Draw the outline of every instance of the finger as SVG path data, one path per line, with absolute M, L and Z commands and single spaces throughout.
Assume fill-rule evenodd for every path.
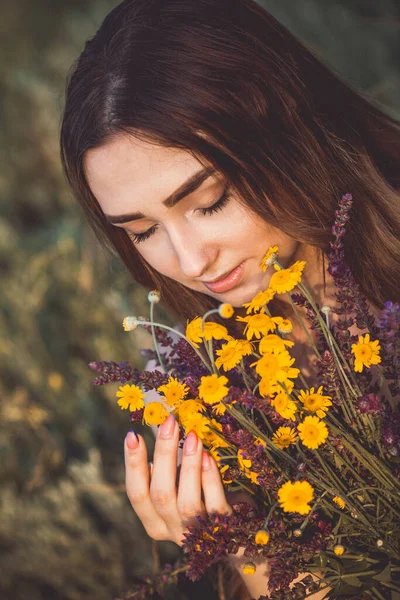
M 205 508 L 208 514 L 215 512 L 222 514 L 232 514 L 232 509 L 226 498 L 225 492 L 220 473 L 215 461 L 208 453 L 203 450 L 202 455 L 202 464 L 201 479 L 204 497 Z
M 153 467 L 150 486 L 150 496 L 154 507 L 157 513 L 164 521 L 167 527 L 171 532 L 180 531 L 182 526 L 177 506 L 176 491 L 177 455 L 177 450 L 179 438 L 179 427 L 171 413 L 167 420 L 160 426 L 156 440 L 153 458 Z
M 126 469 L 125 476 L 127 494 L 131 504 L 135 512 L 142 523 L 148 535 L 154 539 L 167 539 L 167 529 L 165 523 L 157 513 L 152 503 L 149 492 L 149 471 L 147 459 L 147 449 L 143 438 L 139 435 L 133 432 L 128 432 L 124 444 L 125 465 Z
M 181 467 L 178 491 L 177 504 L 179 513 L 183 522 L 186 526 L 195 522 L 196 515 L 205 515 L 206 513 L 204 505 L 201 498 L 201 478 L 202 442 L 198 437 L 194 431 L 190 431 L 187 436 L 183 446 L 182 463 Z

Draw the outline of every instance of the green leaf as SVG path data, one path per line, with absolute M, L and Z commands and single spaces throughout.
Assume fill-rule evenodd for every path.
M 345 584 L 352 586 L 359 587 L 363 584 L 362 583 L 360 579 L 358 577 L 354 576 L 355 577 L 350 577 L 345 579 Z
M 376 575 L 375 574 L 372 578 L 377 580 L 381 582 L 385 582 L 386 583 L 392 581 L 391 570 L 389 563 L 381 572 Z

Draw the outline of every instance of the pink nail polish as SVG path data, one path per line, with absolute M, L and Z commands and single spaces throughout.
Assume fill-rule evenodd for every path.
M 184 452 L 186 455 L 190 455 L 195 453 L 197 448 L 198 438 L 195 432 L 191 430 L 188 434 L 184 443 Z
M 136 433 L 136 432 L 132 431 L 132 430 L 127 433 L 126 437 L 126 441 L 127 445 L 130 450 L 135 450 L 139 445 L 139 439 Z
M 165 422 L 161 424 L 159 430 L 158 436 L 163 439 L 170 439 L 172 436 L 174 431 L 175 423 L 175 419 L 172 413 L 171 412 Z

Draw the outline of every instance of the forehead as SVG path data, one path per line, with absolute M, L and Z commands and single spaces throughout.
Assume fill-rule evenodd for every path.
M 98 200 L 103 212 L 113 214 L 136 208 L 141 209 L 148 203 L 153 203 L 155 198 L 160 202 L 178 188 L 181 183 L 203 166 L 190 152 L 179 149 L 169 148 L 156 145 L 125 135 L 120 135 L 100 147 L 87 151 L 84 157 L 84 167 L 86 178 L 92 192 Z

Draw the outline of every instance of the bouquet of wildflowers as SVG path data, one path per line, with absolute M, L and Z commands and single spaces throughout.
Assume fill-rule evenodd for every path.
M 376 319 L 369 314 L 367 302 L 344 261 L 343 238 L 352 202 L 351 194 L 345 194 L 340 201 L 335 220 L 328 268 L 336 287 L 336 307 L 318 306 L 301 279 L 305 261 L 298 261 L 285 269 L 279 262 L 279 247 L 270 247 L 259 268 L 273 270 L 268 289 L 261 291 L 246 305 L 246 316 L 235 316 L 233 307 L 226 303 L 187 323 L 185 334 L 176 331 L 177 342 L 168 333 L 174 330 L 153 320 L 153 311 L 160 294 L 150 291 L 150 318 L 126 317 L 123 328 L 129 331 L 141 325 L 153 335 L 155 350 L 150 352 L 162 369 L 143 373 L 126 363 L 100 362 L 89 365 L 99 373 L 95 385 L 119 381 L 118 406 L 130 410 L 132 422 L 160 425 L 172 410 L 184 436 L 193 429 L 216 461 L 227 490 L 245 490 L 254 496 L 254 503 L 235 503 L 232 516 L 212 514 L 190 527 L 183 544 L 186 575 L 196 581 L 212 562 L 245 548 L 244 573 L 256 572 L 255 558 L 263 557 L 271 566 L 267 592 L 273 600 L 308 597 L 325 588 L 328 598 L 389 599 L 400 593 L 400 415 L 398 406 L 400 359 L 400 306 L 388 301 Z M 317 359 L 318 374 L 310 387 L 291 354 L 294 342 L 289 339 L 293 323 L 287 318 L 272 316 L 268 305 L 274 297 L 284 294 L 289 298 L 294 316 L 301 324 Z M 216 312 L 225 319 L 234 319 L 243 325 L 243 336 L 232 337 L 225 326 L 208 318 Z M 144 392 L 153 389 L 159 391 L 159 401 L 144 404 Z M 132 598 L 148 597 L 143 586 Z M 300 573 L 309 573 L 302 580 L 288 587 Z M 301 314 L 305 314 L 310 326 L 306 328 Z M 168 357 L 159 347 L 169 347 Z M 352 334 L 355 326 L 363 335 Z M 165 573 L 175 574 L 170 565 Z

